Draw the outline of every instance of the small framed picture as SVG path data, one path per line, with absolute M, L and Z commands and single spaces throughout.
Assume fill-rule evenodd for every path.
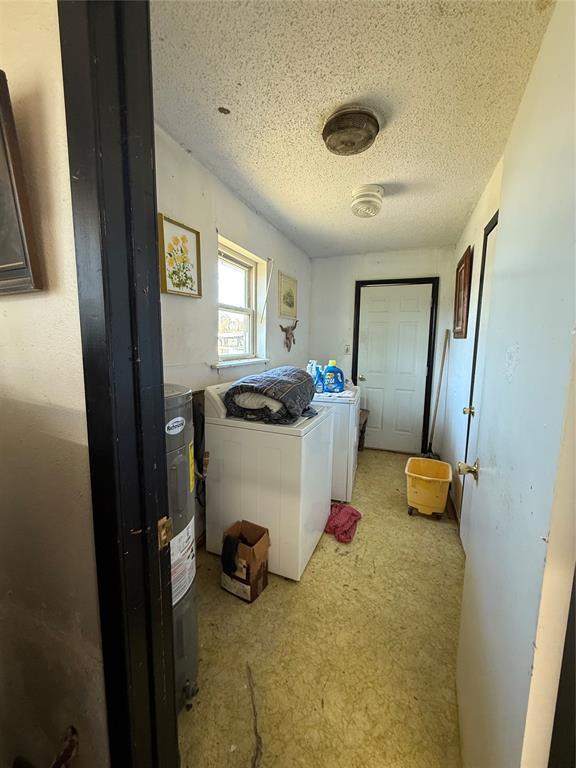
M 279 316 L 293 319 L 297 319 L 297 280 L 294 278 L 279 271 L 278 281 L 279 279 Z
M 200 237 L 200 233 L 188 226 L 159 213 L 158 218 L 159 240 L 160 274 L 161 292 L 197 298 L 202 297 Z
M 469 246 L 458 263 L 456 270 L 456 284 L 454 306 L 454 313 L 453 336 L 456 339 L 465 339 L 467 335 L 468 318 L 472 272 L 473 256 L 473 247 Z

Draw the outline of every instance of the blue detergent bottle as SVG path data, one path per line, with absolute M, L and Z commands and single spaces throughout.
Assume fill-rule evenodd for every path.
M 318 365 L 316 365 L 316 372 L 314 378 L 314 388 L 316 393 L 323 393 L 324 389 L 324 381 L 323 377 L 322 368 Z
M 324 392 L 336 393 L 344 391 L 345 381 L 343 371 L 336 366 L 336 360 L 330 360 L 324 370 Z

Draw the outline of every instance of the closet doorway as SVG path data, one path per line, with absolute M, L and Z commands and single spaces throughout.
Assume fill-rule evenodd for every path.
M 360 387 L 363 407 L 369 411 L 365 443 L 367 447 L 412 454 L 425 450 L 427 444 L 438 290 L 438 278 L 414 278 L 403 280 L 383 280 L 357 281 L 356 286 L 353 363 L 352 374 L 354 382 Z
M 477 376 L 477 371 L 482 372 L 485 366 L 486 346 L 486 334 L 491 295 L 491 286 L 498 227 L 498 210 L 485 227 L 484 231 L 482 255 L 478 293 L 478 304 L 476 320 L 469 396 L 468 403 L 463 412 L 467 419 L 466 429 L 465 462 L 474 463 L 478 455 L 478 439 L 479 415 L 482 398 L 482 376 Z M 467 551 L 470 531 L 470 512 L 475 490 L 475 483 L 466 483 L 467 477 L 462 476 L 462 498 L 460 512 L 460 534 L 464 550 Z

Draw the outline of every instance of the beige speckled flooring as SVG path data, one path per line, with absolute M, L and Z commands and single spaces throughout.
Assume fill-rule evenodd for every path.
M 253 605 L 248 605 L 219 588 L 219 560 L 201 551 L 198 560 L 200 643 L 199 692 L 191 712 L 179 716 L 182 768 L 460 768 L 455 683 L 455 670 L 463 558 L 455 523 L 407 516 L 404 473 L 405 456 L 368 450 L 361 452 L 353 503 L 363 514 L 354 543 L 345 546 L 324 535 L 299 584 L 271 575 L 269 586 Z M 257 723 L 255 727 L 249 678 L 251 672 Z

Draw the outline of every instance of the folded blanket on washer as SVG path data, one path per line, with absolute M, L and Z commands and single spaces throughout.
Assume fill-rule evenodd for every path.
M 317 412 L 309 406 L 314 394 L 314 384 L 311 376 L 303 370 L 292 366 L 283 366 L 243 378 L 231 385 L 224 395 L 224 401 L 228 416 L 270 423 L 290 424 L 302 416 L 314 416 Z

